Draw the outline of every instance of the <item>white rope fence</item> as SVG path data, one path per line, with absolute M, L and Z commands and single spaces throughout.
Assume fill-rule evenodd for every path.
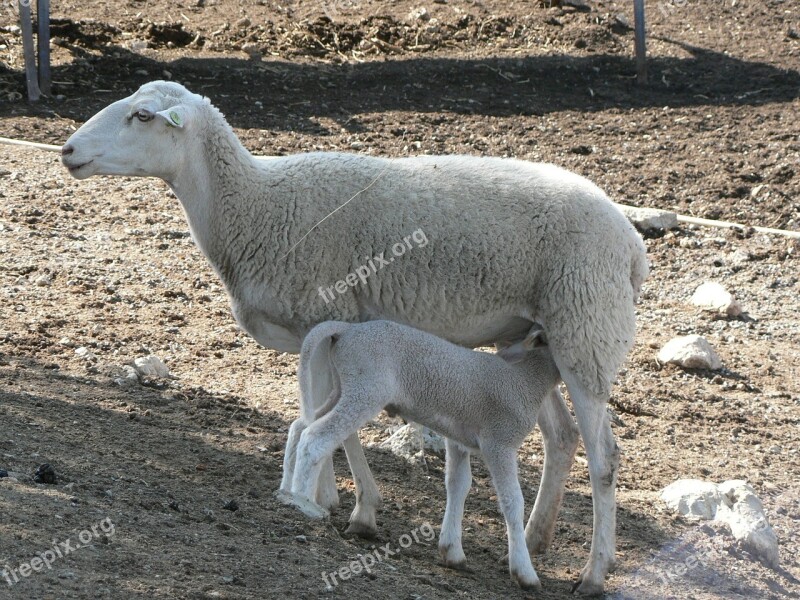
M 685 223 L 703 226 L 721 228 L 734 228 L 747 229 L 751 227 L 757 232 L 771 234 L 779 235 L 791 238 L 800 239 L 800 231 L 794 231 L 784 230 L 766 227 L 744 225 L 732 222 L 707 219 L 683 215 L 677 215 L 677 221 Z M 61 146 L 26 141 L 0 137 L 0 144 L 19 146 L 60 153 Z M 618 205 L 624 208 L 635 208 L 622 205 Z

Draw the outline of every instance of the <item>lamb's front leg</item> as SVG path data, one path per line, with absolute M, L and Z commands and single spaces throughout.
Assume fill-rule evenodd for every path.
M 490 472 L 506 522 L 509 547 L 509 568 L 511 576 L 522 589 L 540 589 L 541 584 L 532 564 L 526 543 L 523 525 L 524 513 L 524 500 L 518 478 L 517 459 L 517 449 L 487 444 L 487 447 L 480 447 Z
M 466 563 L 466 559 L 462 546 L 462 525 L 465 500 L 471 486 L 470 452 L 460 444 L 446 437 L 446 477 L 445 481 L 447 496 L 446 507 L 438 547 L 442 561 L 449 567 L 463 569 Z

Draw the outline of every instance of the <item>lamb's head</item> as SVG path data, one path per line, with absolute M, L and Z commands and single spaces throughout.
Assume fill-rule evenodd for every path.
M 198 113 L 209 101 L 174 82 L 154 81 L 141 86 L 133 95 L 113 103 L 96 114 L 73 134 L 62 148 L 62 162 L 74 178 L 81 179 L 96 175 L 154 176 L 170 181 L 187 159 L 187 137 L 199 125 Z

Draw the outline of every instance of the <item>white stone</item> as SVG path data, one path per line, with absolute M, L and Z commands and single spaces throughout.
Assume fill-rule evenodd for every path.
M 660 496 L 669 508 L 688 518 L 718 521 L 728 525 L 735 539 L 739 540 L 748 551 L 771 568 L 779 567 L 779 553 L 777 536 L 767 520 L 762 504 L 751 487 L 744 480 L 731 480 L 718 484 L 699 480 L 688 479 L 676 481 L 663 489 Z
M 634 225 L 638 230 L 659 229 L 667 230 L 678 226 L 677 214 L 673 212 L 650 208 L 628 206 L 617 204 L 617 206 L 623 213 Z
M 742 313 L 742 307 L 736 300 L 731 293 L 726 290 L 722 285 L 716 282 L 705 282 L 698 287 L 692 296 L 690 302 L 694 305 L 708 311 L 711 311 L 735 317 Z
M 660 496 L 670 509 L 690 519 L 697 519 L 710 520 L 714 519 L 718 508 L 723 499 L 723 495 L 716 484 L 694 479 L 683 479 L 675 482 L 663 489 Z
M 779 553 L 777 536 L 770 525 L 764 512 L 763 506 L 752 487 L 742 480 L 730 480 L 719 485 L 720 492 L 724 495 L 726 501 L 717 512 L 717 519 L 725 522 L 729 525 L 734 536 L 750 552 L 772 568 L 777 568 L 779 564 Z
M 135 369 L 141 377 L 160 378 L 168 378 L 170 375 L 168 368 L 164 364 L 156 355 L 150 355 L 149 356 L 136 358 L 134 362 Z
M 690 335 L 673 338 L 658 353 L 657 358 L 660 363 L 671 363 L 687 368 L 697 368 L 717 370 L 722 367 L 721 359 L 705 338 L 698 335 Z
M 74 350 L 77 357 L 87 361 L 88 362 L 96 362 L 97 358 L 88 348 L 84 347 L 80 347 Z
M 423 455 L 423 447 L 433 452 L 441 453 L 445 451 L 444 439 L 435 432 L 427 428 L 412 423 L 408 423 L 400 428 L 387 439 L 379 444 L 380 448 L 387 449 L 397 455 L 412 461 L 419 460 Z

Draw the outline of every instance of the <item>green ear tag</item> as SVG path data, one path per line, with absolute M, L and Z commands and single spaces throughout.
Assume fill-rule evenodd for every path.
M 170 111 L 169 114 L 170 119 L 173 125 L 178 127 L 182 127 L 181 117 L 178 113 L 174 111 Z

